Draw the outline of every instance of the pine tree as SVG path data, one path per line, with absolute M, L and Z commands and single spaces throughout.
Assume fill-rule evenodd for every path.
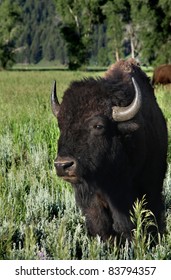
M 14 62 L 15 41 L 17 35 L 20 21 L 21 20 L 20 15 L 20 10 L 18 6 L 16 4 L 9 0 L 4 0 L 0 2 L 0 67 L 4 69 L 13 64 Z
M 14 0 L 18 2 L 22 9 L 22 15 L 24 23 L 22 27 L 22 31 L 19 38 L 17 39 L 18 53 L 16 53 L 16 58 L 18 62 L 25 63 L 39 63 L 42 59 L 50 61 L 57 60 L 61 63 L 65 63 L 67 59 L 66 48 L 64 41 L 61 36 L 59 30 L 59 17 L 57 14 L 55 4 L 53 0 L 48 0 L 48 6 L 46 0 L 35 1 L 37 0 Z M 58 51 L 60 47 L 62 50 Z
M 158 2 L 156 14 L 157 18 L 157 34 L 158 34 L 157 38 L 156 46 L 156 51 L 155 64 L 171 63 L 171 5 L 170 0 L 159 0 Z M 159 39 L 160 37 L 160 40 L 157 39 Z
M 100 6 L 107 1 L 87 0 L 89 1 L 81 0 L 74 1 L 68 0 L 56 0 L 57 10 L 61 17 L 61 33 L 67 45 L 67 50 L 69 62 L 69 69 L 76 69 L 87 63 L 90 57 L 92 40 L 93 29 L 93 25 L 103 17 Z
M 171 24 L 170 26 L 171 18 L 171 9 L 170 0 L 152 0 L 154 1 L 147 0 L 143 0 L 139 1 L 129 0 L 130 5 L 131 9 L 131 24 L 130 24 L 133 36 L 132 37 L 132 41 L 135 54 L 139 57 L 140 61 L 146 64 L 154 64 L 167 63 L 171 62 L 171 50 L 170 46 L 171 38 Z

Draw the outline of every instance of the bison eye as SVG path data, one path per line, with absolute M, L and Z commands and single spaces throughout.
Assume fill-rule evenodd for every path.
M 97 115 L 99 116 L 94 116 L 90 118 L 87 120 L 88 126 L 90 130 L 91 135 L 95 135 L 99 136 L 104 134 L 105 133 L 107 129 L 108 123 L 107 117 L 103 116 L 101 116 Z
M 105 126 L 101 124 L 95 124 L 97 125 L 93 125 L 93 129 L 92 133 L 95 135 L 100 135 L 104 134 L 105 130 Z
M 104 128 L 104 126 L 102 125 L 95 125 L 94 128 L 98 130 L 100 130 Z

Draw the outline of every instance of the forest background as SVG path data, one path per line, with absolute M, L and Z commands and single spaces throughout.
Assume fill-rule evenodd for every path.
M 8 68 L 14 63 L 43 65 L 64 66 L 73 69 L 84 68 L 88 66 L 107 66 L 112 63 L 121 58 L 134 57 L 140 61 L 142 65 L 151 66 L 163 63 L 171 63 L 171 9 L 170 0 L 64 0 L 13 0 L 0 0 L 0 68 Z

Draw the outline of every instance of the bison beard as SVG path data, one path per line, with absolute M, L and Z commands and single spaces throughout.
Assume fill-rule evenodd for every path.
M 68 181 L 73 185 L 77 204 L 85 215 L 88 232 L 93 236 L 99 235 L 105 241 L 108 237 L 130 239 L 133 226 L 130 220 L 130 211 L 134 202 L 146 195 L 147 207 L 154 213 L 160 233 L 163 229 L 163 218 L 164 206 L 162 198 L 162 187 L 166 170 L 167 142 L 167 130 L 164 118 L 155 98 L 153 90 L 147 77 L 133 59 L 127 61 L 120 61 L 113 65 L 105 74 L 104 78 L 95 79 L 91 78 L 72 83 L 64 94 L 62 103 L 59 104 L 56 94 L 56 83 L 54 83 L 51 100 L 53 113 L 57 118 L 61 134 L 58 143 L 58 153 L 55 163 L 57 175 Z

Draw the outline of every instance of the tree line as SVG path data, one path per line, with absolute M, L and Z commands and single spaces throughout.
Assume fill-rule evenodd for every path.
M 76 69 L 88 65 L 93 65 L 106 66 L 121 58 L 130 57 L 137 58 L 142 63 L 146 65 L 154 65 L 164 63 L 171 63 L 171 9 L 170 0 L 49 0 L 48 3 L 44 0 L 0 0 L 0 64 L 1 68 L 6 68 L 15 62 L 20 63 L 32 63 L 36 64 L 42 61 L 54 61 L 59 64 L 66 65 L 71 69 Z

